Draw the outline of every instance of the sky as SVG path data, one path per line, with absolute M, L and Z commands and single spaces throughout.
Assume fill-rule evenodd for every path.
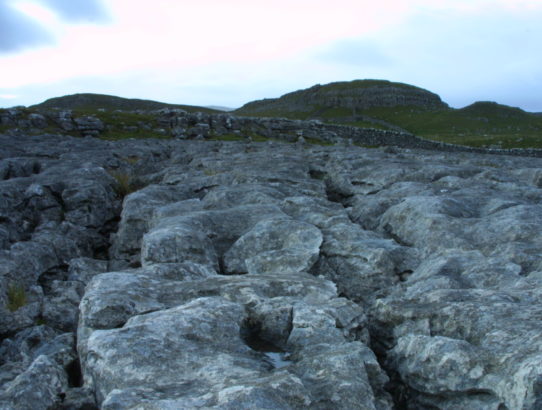
M 477 101 L 492 101 L 542 113 L 542 0 L 177 0 L 0 0 L 0 107 L 37 104 L 48 98 L 75 93 L 89 92 L 191 105 L 237 107 L 255 99 L 272 98 L 317 84 L 358 79 L 383 79 L 416 85 L 436 93 L 452 107 L 459 108 Z

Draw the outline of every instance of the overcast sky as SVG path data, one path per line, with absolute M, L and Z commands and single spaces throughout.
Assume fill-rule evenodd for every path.
M 368 78 L 404 82 L 434 91 L 452 107 L 462 107 L 479 100 L 489 100 L 542 113 L 542 0 L 203 0 L 0 0 L 0 107 L 35 104 L 52 97 L 81 92 L 92 92 L 186 104 L 236 107 L 255 99 L 277 97 L 285 93 L 317 84 Z

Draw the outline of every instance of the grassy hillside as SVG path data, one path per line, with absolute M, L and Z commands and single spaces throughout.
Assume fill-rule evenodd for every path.
M 47 100 L 39 104 L 29 107 L 37 109 L 50 109 L 54 108 L 63 109 L 69 109 L 81 111 L 94 111 L 99 109 L 132 111 L 139 110 L 155 110 L 165 108 L 179 108 L 191 112 L 219 113 L 220 111 L 204 107 L 185 105 L 170 104 L 149 100 L 135 99 L 131 99 L 114 96 L 98 94 L 85 93 L 81 94 L 76 94 L 53 98 Z
M 295 119 L 318 119 L 326 122 L 384 129 L 403 130 L 428 139 L 476 147 L 529 148 L 542 148 L 542 115 L 538 113 L 528 113 L 520 109 L 491 102 L 478 102 L 461 109 L 450 108 L 445 104 L 428 104 L 385 106 L 386 105 L 358 108 L 314 104 L 309 92 L 316 87 L 287 94 L 278 99 L 262 100 L 247 104 L 234 113 L 251 116 L 280 117 Z M 408 92 L 413 90 L 418 93 L 426 91 L 406 84 L 388 82 L 377 80 L 363 80 L 350 82 L 333 83 L 315 88 L 330 90 L 348 96 L 352 95 L 350 87 L 380 89 L 389 94 L 390 83 L 395 89 L 402 88 Z M 295 97 L 295 104 L 290 103 Z
M 398 125 L 402 128 L 418 136 L 439 141 L 479 147 L 498 146 L 504 148 L 510 148 L 514 147 L 525 148 L 529 147 L 542 148 L 542 117 L 514 108 L 492 102 L 478 102 L 461 109 L 425 110 L 415 107 L 398 107 L 390 108 L 384 107 L 368 109 L 364 114 Z

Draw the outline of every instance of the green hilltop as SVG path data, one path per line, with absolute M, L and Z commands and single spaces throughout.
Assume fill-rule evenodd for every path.
M 132 99 L 115 96 L 89 93 L 80 93 L 59 97 L 51 98 L 39 104 L 28 107 L 36 109 L 69 109 L 79 111 L 94 111 L 100 109 L 104 109 L 110 111 L 118 110 L 127 111 L 138 111 L 136 110 L 147 111 L 156 110 L 164 108 L 173 108 L 182 109 L 189 112 L 219 113 L 221 111 L 203 107 L 187 105 L 171 104 L 149 100 L 137 99 Z
M 48 99 L 39 104 L 28 107 L 27 112 L 42 112 L 58 110 L 71 110 L 76 117 L 89 115 L 100 119 L 106 126 L 101 138 L 112 139 L 135 138 L 166 138 L 163 133 L 156 131 L 161 127 L 157 120 L 158 115 L 152 111 L 163 109 L 181 109 L 190 113 L 201 112 L 211 114 L 224 112 L 222 111 L 198 106 L 175 104 L 171 104 L 149 100 L 139 99 L 130 99 L 116 96 L 88 93 L 81 93 Z

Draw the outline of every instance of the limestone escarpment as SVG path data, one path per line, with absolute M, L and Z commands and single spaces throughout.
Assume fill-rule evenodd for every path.
M 381 80 L 358 80 L 350 82 L 340 82 L 323 85 L 316 85 L 307 89 L 301 90 L 286 94 L 279 98 L 273 99 L 267 99 L 251 102 L 238 109 L 236 113 L 243 115 L 256 115 L 261 112 L 284 111 L 311 111 L 318 107 L 356 109 L 360 110 L 377 107 L 414 106 L 428 108 L 444 108 L 448 106 L 440 100 L 439 96 L 426 90 L 409 85 Z
M 137 408 L 206 408 L 355 409 L 426 408 L 537 409 L 540 404 L 540 314 L 542 162 L 536 158 L 496 156 L 465 152 L 438 152 L 395 148 L 367 149 L 355 146 L 175 140 L 105 141 L 58 136 L 20 137 L 2 136 L 2 197 L 2 252 L 0 402 L 3 407 L 42 408 L 96 406 L 106 409 Z M 15 310 L 7 309 L 11 285 L 19 283 L 26 289 L 27 303 Z M 137 191 L 121 193 L 119 175 L 130 175 Z

